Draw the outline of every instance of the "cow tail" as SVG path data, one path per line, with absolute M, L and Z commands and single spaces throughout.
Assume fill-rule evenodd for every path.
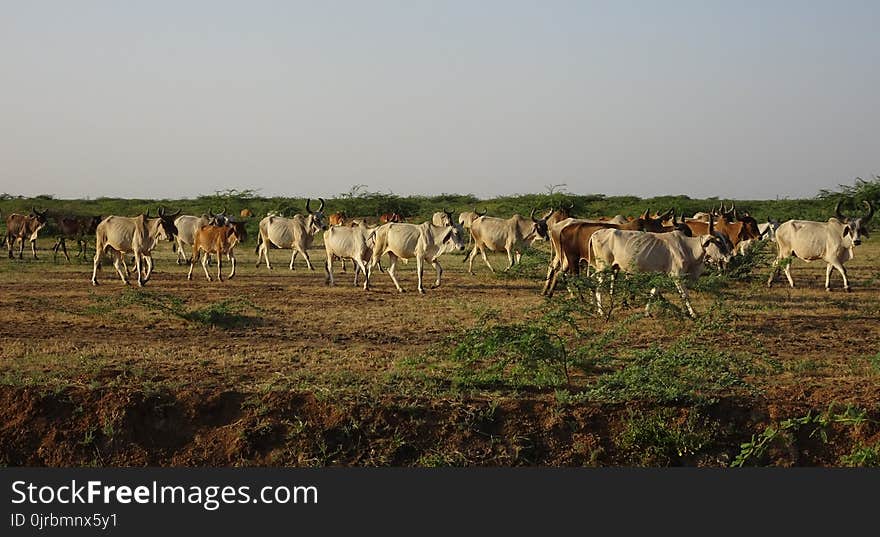
M 258 235 L 257 238 L 255 242 L 256 243 L 255 248 L 255 252 L 254 250 L 255 255 L 259 255 L 259 249 L 262 242 L 262 233 L 258 231 Z

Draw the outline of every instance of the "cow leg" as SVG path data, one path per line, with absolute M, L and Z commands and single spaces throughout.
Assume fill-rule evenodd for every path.
M 420 294 L 424 294 L 425 292 L 423 285 L 423 280 L 424 260 L 420 255 L 416 257 L 417 270 L 418 286 L 418 290 Z
M 354 266 L 354 286 L 357 287 L 359 280 L 359 275 L 361 271 L 361 266 L 365 264 L 361 261 L 359 264 L 357 259 L 352 258 L 352 262 Z M 364 275 L 366 272 L 364 269 Z
M 515 264 L 519 264 L 521 262 L 522 252 L 517 250 L 515 253 Z
M 57 253 L 60 246 L 61 240 L 62 239 L 57 237 L 56 242 L 53 246 L 52 251 L 53 249 L 53 262 L 57 262 Z
M 834 267 L 829 263 L 826 267 L 826 271 L 825 290 L 827 291 L 831 291 L 830 284 L 830 277 Z
M 236 265 L 236 260 L 235 256 L 230 253 L 229 252 L 228 257 L 228 258 L 231 264 L 231 271 L 228 277 L 228 279 L 232 279 L 235 275 Z
M 595 295 L 598 315 L 604 316 L 602 305 L 601 296 L 601 287 L 603 283 L 604 278 L 601 273 L 597 273 L 597 284 L 595 290 Z
M 514 264 L 514 259 L 513 255 L 512 250 L 511 248 L 507 248 L 506 251 L 508 259 L 508 265 L 505 270 L 505 272 L 509 271 L 512 267 Z
M 303 250 L 302 253 L 305 259 L 307 266 L 309 270 L 313 271 L 315 270 L 313 266 L 310 261 L 310 257 L 307 251 L 308 250 Z
M 335 282 L 332 273 L 332 263 L 334 255 L 329 253 L 326 257 L 325 268 L 325 285 L 333 286 Z M 355 284 L 357 283 L 357 273 L 356 271 L 355 276 L 356 281 Z
M 675 283 L 677 289 L 679 293 L 682 298 L 687 309 L 688 313 L 691 318 L 696 318 L 695 312 L 690 302 L 688 292 L 682 281 L 677 279 Z
M 646 303 L 645 312 L 645 317 L 650 317 L 650 307 L 654 299 L 658 293 L 656 287 L 653 287 L 650 292 L 649 296 Z
M 197 261 L 200 254 L 200 252 L 194 248 L 192 256 L 189 262 L 189 268 L 187 278 L 188 280 L 192 280 L 192 274 L 195 262 Z
M 186 261 L 185 256 L 185 252 L 183 251 L 182 242 L 179 235 L 176 240 L 176 253 L 177 257 L 176 262 L 179 265 L 183 264 Z
M 38 259 L 35 247 L 36 243 L 36 239 L 30 239 L 30 241 L 33 257 L 34 259 Z
M 342 264 L 341 272 L 345 273 L 346 271 L 347 273 L 346 266 L 346 260 L 343 256 L 343 258 L 341 258 L 341 266 Z
M 439 288 L 441 285 L 441 279 L 443 271 L 442 267 L 437 260 L 432 260 L 432 265 L 435 269 L 437 274 L 437 278 L 432 288 Z
M 364 282 L 363 287 L 364 291 L 369 290 L 369 284 L 370 270 L 366 262 L 362 260 L 355 259 L 352 261 L 356 264 L 355 271 L 355 285 L 357 285 L 358 270 L 362 271 L 364 275 Z
M 290 259 L 289 269 L 291 270 L 295 270 L 294 262 L 298 253 L 298 251 L 294 248 L 292 252 L 291 261 Z
M 120 252 L 117 252 L 114 261 L 114 266 L 116 269 L 122 280 L 123 284 L 127 285 L 129 284 L 128 275 L 128 270 L 126 264 L 125 266 L 124 254 Z
M 206 252 L 204 256 L 202 257 L 201 262 L 204 271 L 207 279 L 211 283 L 212 279 L 208 270 L 208 260 L 209 254 Z
M 64 255 L 68 263 L 70 262 L 70 258 L 66 247 L 66 240 L 62 238 L 60 242 L 60 245 Z
M 791 288 L 795 288 L 794 283 L 791 275 L 790 268 L 792 264 L 793 260 L 794 259 L 789 259 L 789 261 L 786 265 L 784 269 L 784 272 L 789 282 Z
M 472 275 L 474 274 L 473 269 L 473 258 L 476 254 L 476 247 L 474 247 L 466 256 L 463 262 L 469 262 L 468 272 Z
M 851 292 L 852 290 L 849 284 L 845 267 L 841 263 L 833 264 L 834 269 L 835 267 L 841 275 L 843 279 L 844 289 L 847 292 Z M 829 272 L 830 274 L 830 269 L 832 265 L 829 265 Z M 826 286 L 827 289 L 827 283 Z
M 223 281 L 222 276 L 222 254 L 218 253 L 217 256 L 217 271 L 218 281 L 222 282 Z
M 24 238 L 22 237 L 18 240 L 20 240 L 19 249 L 19 259 L 22 260 L 23 258 Z
M 134 263 L 137 276 L 137 282 L 139 287 L 143 287 L 145 282 L 143 276 L 142 268 L 143 262 L 143 257 L 141 253 L 136 253 Z
M 96 249 L 96 253 L 95 257 L 93 261 L 93 275 L 91 281 L 92 285 L 98 286 L 97 275 L 97 271 L 99 270 L 101 261 L 102 252 Z
M 268 241 L 262 241 L 259 248 L 259 253 L 265 257 L 265 261 L 267 269 L 272 270 L 272 267 L 269 260 L 268 255 L 269 248 L 267 242 Z M 259 266 L 259 260 L 260 258 L 258 254 L 257 268 Z
M 398 258 L 394 253 L 389 252 L 390 264 L 387 272 L 391 278 L 396 287 L 399 292 L 404 292 L 404 289 L 400 286 L 395 274 L 397 265 Z

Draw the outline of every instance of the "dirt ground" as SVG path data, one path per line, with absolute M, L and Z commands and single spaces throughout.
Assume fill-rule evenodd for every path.
M 397 293 L 387 274 L 374 274 L 371 292 L 351 286 L 352 268 L 331 287 L 324 285 L 323 249 L 310 251 L 316 270 L 309 272 L 300 256 L 295 271 L 288 271 L 289 251 L 271 250 L 274 269 L 256 268 L 252 241 L 239 249 L 237 277 L 225 282 L 207 282 L 199 266 L 188 282 L 185 267 L 176 265 L 169 243 L 160 245 L 154 274 L 142 295 L 123 286 L 111 265 L 104 265 L 97 288 L 90 285 L 91 261 L 53 262 L 49 241 L 40 241 L 39 260 L 0 259 L 0 405 L 0 462 L 9 465 L 499 465 L 674 464 L 728 466 L 742 443 L 772 424 L 838 405 L 863 409 L 868 420 L 855 429 L 830 425 L 831 440 L 795 432 L 788 443 L 769 452 L 762 464 L 835 465 L 855 447 L 877 445 L 880 397 L 880 239 L 867 240 L 847 266 L 855 292 L 845 293 L 835 272 L 832 293 L 824 292 L 824 264 L 795 262 L 792 271 L 798 288 L 790 290 L 781 278 L 769 291 L 763 284 L 766 270 L 753 282 L 733 284 L 718 295 L 693 292 L 696 311 L 707 313 L 720 298 L 726 305 L 716 330 L 702 336 L 705 346 L 741 354 L 775 366 L 745 379 L 751 388 L 713 396 L 703 405 L 659 403 L 641 397 L 626 401 L 562 400 L 556 389 L 457 390 L 442 382 L 447 365 L 444 354 L 461 331 L 478 325 L 490 309 L 511 323 L 536 318 L 548 307 L 535 277 L 514 278 L 490 274 L 484 265 L 475 262 L 477 276 L 466 274 L 459 254 L 444 256 L 443 286 L 418 295 L 413 261 L 398 272 L 405 294 Z M 620 441 L 638 417 L 657 415 L 668 423 L 684 423 L 697 414 L 716 429 L 707 445 L 688 452 L 645 458 L 652 448 Z M 631 350 L 671 344 L 694 327 L 693 323 L 661 315 L 634 323 L 612 347 Z M 574 390 L 591 386 L 601 373 L 579 372 Z M 503 256 L 491 256 L 495 268 L 504 268 Z M 426 267 L 425 282 L 434 281 L 433 269 Z M 553 301 L 569 300 L 562 292 Z

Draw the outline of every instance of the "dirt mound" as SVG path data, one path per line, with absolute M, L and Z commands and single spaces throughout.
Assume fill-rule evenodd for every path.
M 56 392 L 40 392 L 31 388 L 1 386 L 0 400 L 5 416 L 0 425 L 0 464 L 15 466 L 198 466 L 455 465 L 667 465 L 728 466 L 740 452 L 740 446 L 782 415 L 799 416 L 822 409 L 772 407 L 759 399 L 725 398 L 699 408 L 579 404 L 564 405 L 548 398 L 507 399 L 500 402 L 476 399 L 422 400 L 388 397 L 381 400 L 324 400 L 311 393 L 272 392 L 257 395 L 228 391 L 143 392 L 120 389 L 67 388 Z M 875 414 L 856 427 L 832 421 L 807 424 L 769 442 L 767 451 L 749 463 L 784 465 L 839 465 L 841 457 L 859 445 L 876 443 L 879 437 Z

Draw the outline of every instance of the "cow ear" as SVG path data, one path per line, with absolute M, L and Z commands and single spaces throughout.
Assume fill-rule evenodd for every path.
M 450 229 L 444 236 L 441 242 L 442 243 L 444 243 L 448 241 L 451 237 L 454 231 L 454 229 Z

